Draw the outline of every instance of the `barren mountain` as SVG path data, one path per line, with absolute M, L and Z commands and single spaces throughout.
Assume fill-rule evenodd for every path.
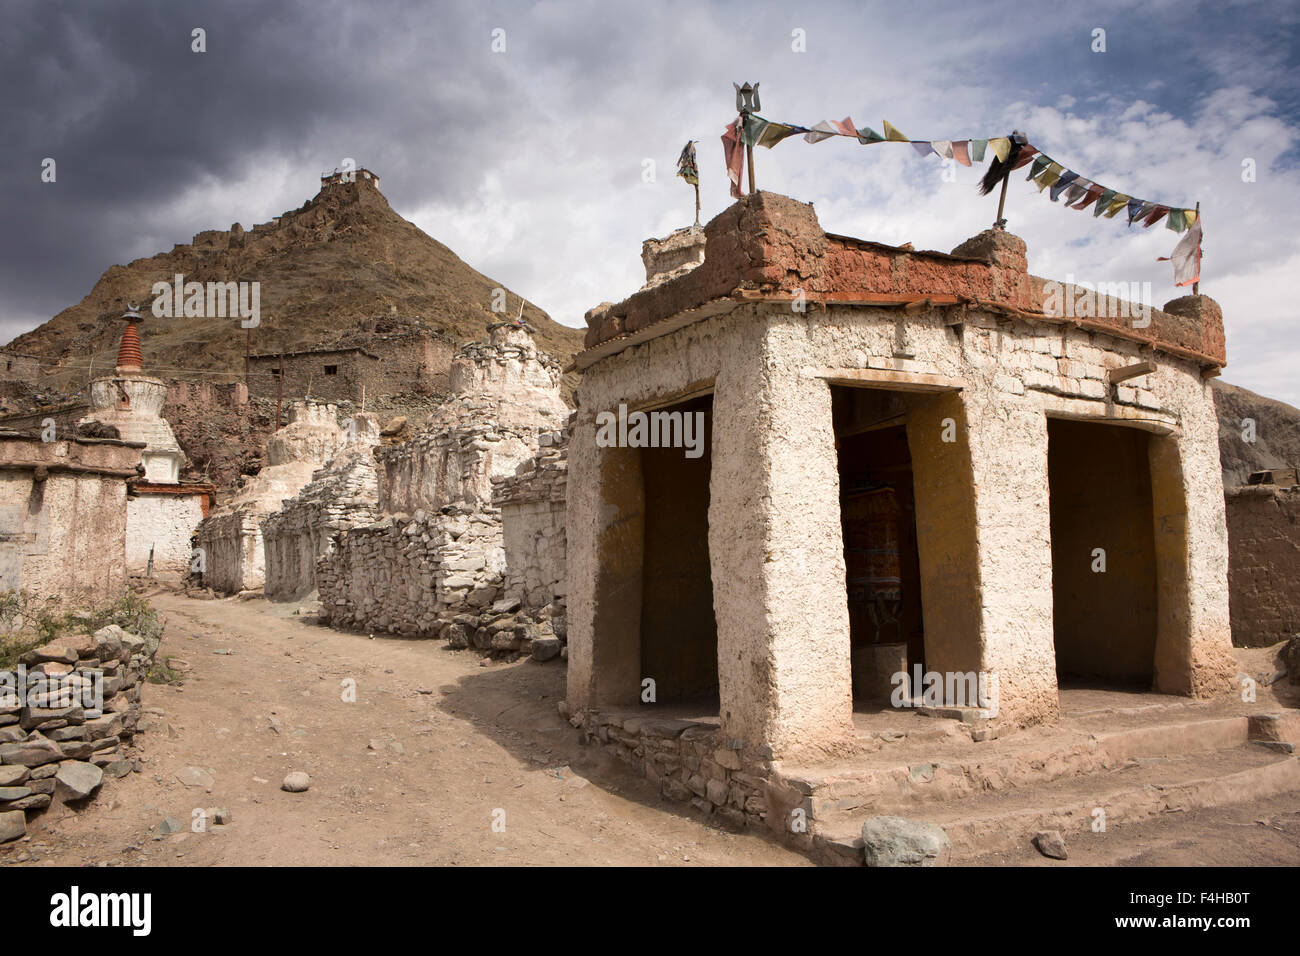
M 1300 465 L 1300 410 L 1288 404 L 1262 396 L 1245 389 L 1215 380 L 1212 388 L 1220 425 L 1220 458 L 1226 487 L 1244 484 L 1251 471 Z M 1249 425 L 1248 419 L 1253 423 L 1253 436 Z
M 474 270 L 447 248 L 393 211 L 375 183 L 359 174 L 355 183 L 331 183 L 300 208 L 246 231 L 237 223 L 228 231 L 208 230 L 165 253 L 108 268 L 85 299 L 10 343 L 13 349 L 61 366 L 44 382 L 67 393 L 84 383 L 92 355 L 96 375 L 111 370 L 122 328 L 120 317 L 127 302 L 152 303 L 152 285 L 181 273 L 187 282 L 260 282 L 262 324 L 251 331 L 253 353 L 305 349 L 354 336 L 363 324 L 394 313 L 409 316 L 459 342 L 484 338 L 487 324 L 518 315 L 521 298 L 491 279 Z M 228 371 L 230 380 L 242 376 L 245 335 L 238 318 L 157 318 L 146 308 L 140 330 L 147 368 L 162 377 L 220 380 L 220 375 L 189 376 L 188 370 Z M 525 302 L 522 316 L 538 330 L 538 346 L 565 362 L 581 344 L 582 332 L 558 324 L 538 307 Z

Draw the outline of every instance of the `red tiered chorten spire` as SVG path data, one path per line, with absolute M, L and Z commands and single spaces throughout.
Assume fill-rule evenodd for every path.
M 124 316 L 127 322 L 121 341 L 117 362 L 117 372 L 142 372 L 142 355 L 137 327 L 141 318 L 136 307 L 128 303 L 128 310 Z

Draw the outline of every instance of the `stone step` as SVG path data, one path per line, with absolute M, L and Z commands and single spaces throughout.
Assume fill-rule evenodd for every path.
M 1282 753 L 1294 753 L 1300 749 L 1300 711 L 1284 711 L 1250 716 L 1250 739 Z
M 813 854 L 823 862 L 847 865 L 862 864 L 861 826 L 867 817 L 883 813 L 936 824 L 944 829 L 953 845 L 953 863 L 988 853 L 1011 851 L 1026 844 L 1037 830 L 1058 830 L 1066 836 L 1092 827 L 1096 808 L 1104 810 L 1107 830 L 1166 813 L 1237 803 L 1288 792 L 1300 792 L 1300 758 L 1249 743 L 1230 748 L 1175 757 L 1132 757 L 1121 767 L 1081 777 L 1059 778 L 1036 787 L 1025 787 L 968 797 L 952 803 L 886 807 L 854 812 L 839 811 L 811 824 Z
M 1243 746 L 1251 737 L 1251 717 L 1237 716 L 1160 723 L 1105 732 L 1066 734 L 1047 742 L 968 744 L 952 755 L 951 749 L 942 758 L 903 763 L 886 750 L 830 769 L 779 768 L 780 788 L 788 792 L 790 805 L 802 805 L 812 821 L 859 809 L 881 814 L 887 808 L 908 811 L 924 805 L 967 799 L 989 793 L 1036 787 L 1048 782 L 1084 776 L 1120 767 L 1132 759 L 1177 756 Z

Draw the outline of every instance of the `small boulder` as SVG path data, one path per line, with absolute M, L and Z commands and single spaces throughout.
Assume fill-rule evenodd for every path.
M 540 662 L 548 661 L 559 656 L 562 644 L 557 637 L 538 637 L 532 641 L 531 647 L 533 659 Z
M 55 778 L 57 791 L 67 800 L 75 801 L 87 798 L 98 789 L 103 780 L 103 771 L 93 764 L 80 761 L 67 761 L 60 765 Z
M 1054 859 L 1066 860 L 1068 856 L 1066 845 L 1061 833 L 1056 830 L 1037 832 L 1033 839 L 1034 845 L 1043 856 Z
M 862 829 L 866 865 L 876 867 L 920 866 L 927 867 L 946 865 L 950 856 L 951 842 L 942 829 L 936 825 L 894 816 L 878 816 L 867 819 Z
M 22 810 L 14 811 L 0 812 L 0 843 L 9 842 L 24 837 L 26 833 L 26 815 Z
M 310 786 L 310 777 L 304 772 L 297 771 L 287 774 L 283 780 L 281 789 L 287 792 L 293 793 L 304 792 L 308 790 Z

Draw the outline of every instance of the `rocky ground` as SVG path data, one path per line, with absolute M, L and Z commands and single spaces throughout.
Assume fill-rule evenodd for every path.
M 304 623 L 289 607 L 261 601 L 204 601 L 162 594 L 152 601 L 169 619 L 159 657 L 185 676 L 181 684 L 145 686 L 146 728 L 136 739 L 145 756 L 142 771 L 113 782 L 83 809 L 54 808 L 30 826 L 30 836 L 0 849 L 0 863 L 131 866 L 196 865 L 808 865 L 805 858 L 757 835 L 734 835 L 705 825 L 666 801 L 611 758 L 577 743 L 578 734 L 555 709 L 564 687 L 563 662 L 481 665 L 474 651 L 445 651 L 439 642 L 340 633 Z M 227 810 L 230 822 L 192 833 L 195 809 Z M 280 789 L 287 773 L 307 772 L 311 789 L 293 794 Z M 356 703 L 341 700 L 346 680 L 356 681 Z
M 198 865 L 810 865 L 808 860 L 759 834 L 732 834 L 706 825 L 679 804 L 665 802 L 642 779 L 600 751 L 579 745 L 577 732 L 556 713 L 565 681 L 562 661 L 482 664 L 476 651 L 446 651 L 439 642 L 341 633 L 305 622 L 292 606 L 257 600 L 206 601 L 165 594 L 152 599 L 169 620 L 159 655 L 182 680 L 144 687 L 143 771 L 113 782 L 83 808 L 56 807 L 31 824 L 29 837 L 0 848 L 0 864 L 131 866 Z M 1290 866 L 1300 859 L 1300 799 L 1290 794 L 1239 805 L 1166 815 L 1140 824 L 1070 837 L 1068 861 L 1047 860 L 1028 844 L 1019 853 L 988 855 L 971 862 L 981 865 L 1120 866 Z M 286 793 L 280 785 L 292 771 L 310 776 L 307 792 Z M 193 832 L 194 810 L 208 811 L 205 832 Z M 355 703 L 342 700 L 345 681 L 355 681 Z

